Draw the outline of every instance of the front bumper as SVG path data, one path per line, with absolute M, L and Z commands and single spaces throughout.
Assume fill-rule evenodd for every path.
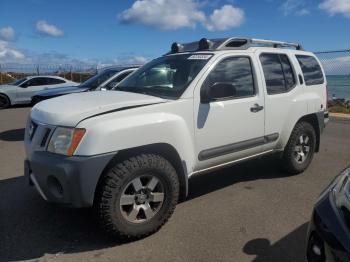
M 308 235 L 307 256 L 309 262 L 331 262 L 350 261 L 350 224 L 346 221 L 342 212 L 336 207 L 333 199 L 332 188 L 325 191 L 315 205 L 311 221 L 309 225 Z
M 37 151 L 32 154 L 30 159 L 25 161 L 25 175 L 31 184 L 35 186 L 42 197 L 49 202 L 57 203 L 73 207 L 91 207 L 93 203 L 95 191 L 98 181 L 105 168 L 115 155 L 116 152 L 94 156 L 77 156 L 69 157 L 51 153 L 44 151 Z

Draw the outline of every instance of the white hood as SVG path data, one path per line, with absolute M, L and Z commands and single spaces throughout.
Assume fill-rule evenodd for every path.
M 53 125 L 74 127 L 82 120 L 91 116 L 101 114 L 110 111 L 127 107 L 164 102 L 168 100 L 160 98 L 141 94 L 117 91 L 96 91 L 94 92 L 90 92 L 66 95 L 44 101 L 39 103 L 32 109 L 31 114 L 32 119 L 41 123 Z

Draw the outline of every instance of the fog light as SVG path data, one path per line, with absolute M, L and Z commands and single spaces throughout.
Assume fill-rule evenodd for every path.
M 319 246 L 315 245 L 313 245 L 312 248 L 312 250 L 314 253 L 315 254 L 318 256 L 321 256 L 322 254 L 321 248 Z
M 53 176 L 49 176 L 47 179 L 47 182 L 48 188 L 51 194 L 58 198 L 62 198 L 63 196 L 63 188 L 61 184 L 57 178 Z

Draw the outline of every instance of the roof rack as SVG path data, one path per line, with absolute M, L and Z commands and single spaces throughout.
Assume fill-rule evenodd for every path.
M 210 39 L 202 38 L 201 41 L 182 44 L 176 42 L 171 45 L 171 50 L 168 54 L 181 53 L 185 52 L 204 51 L 230 50 L 245 50 L 251 47 L 260 47 L 283 48 L 294 48 L 297 50 L 303 50 L 302 46 L 298 43 L 293 43 L 278 41 L 267 40 L 261 39 L 247 38 L 231 37 L 233 38 Z

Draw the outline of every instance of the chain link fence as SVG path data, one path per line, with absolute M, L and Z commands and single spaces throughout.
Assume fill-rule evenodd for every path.
M 98 67 L 97 65 L 74 65 L 43 64 L 39 65 L 29 64 L 0 64 L 0 84 L 4 84 L 29 75 L 57 75 L 76 82 L 82 82 L 93 75 L 97 73 Z M 323 65 L 327 75 L 329 96 L 334 99 L 339 98 L 343 98 L 346 100 L 350 100 L 350 49 L 346 50 L 339 50 L 333 51 L 315 52 Z
M 43 64 L 39 65 L 29 64 L 0 64 L 0 85 L 8 83 L 27 76 L 38 75 L 53 75 L 60 76 L 72 81 L 77 82 L 83 82 L 93 75 L 97 73 L 98 69 L 97 65 L 71 65 Z
M 350 100 L 350 49 L 348 50 L 329 51 L 321 52 L 315 52 L 315 53 L 321 62 L 323 66 L 327 76 L 328 85 L 328 89 L 330 97 L 334 99 L 341 99 Z

